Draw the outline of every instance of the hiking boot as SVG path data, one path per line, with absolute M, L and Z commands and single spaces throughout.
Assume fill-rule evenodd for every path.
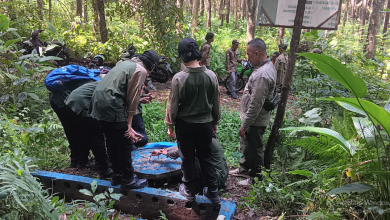
M 113 173 L 111 181 L 111 185 L 114 186 L 120 185 L 122 181 L 121 175 L 119 174 L 117 174 Z
M 233 93 L 232 91 L 231 96 L 232 99 L 237 99 L 237 97 L 234 91 Z
M 106 169 L 108 170 L 102 171 L 100 172 L 99 177 L 101 179 L 108 179 L 112 178 L 114 174 L 111 168 Z
M 179 188 L 179 191 L 181 195 L 185 197 L 188 201 L 192 202 L 195 201 L 195 194 L 194 190 L 188 190 L 184 184 L 181 184 Z
M 208 187 L 205 187 L 203 191 L 203 195 L 207 197 L 213 204 L 217 204 L 221 201 L 220 200 L 218 193 L 218 189 L 212 191 L 211 189 L 210 191 Z
M 130 179 L 128 179 L 122 180 L 121 185 L 120 187 L 122 191 L 127 191 L 131 189 L 140 189 L 145 187 L 148 186 L 148 183 L 146 179 L 139 179 L 137 175 L 135 174 L 132 175 L 134 176 Z

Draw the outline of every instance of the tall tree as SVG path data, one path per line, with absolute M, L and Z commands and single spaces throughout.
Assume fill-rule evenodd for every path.
M 38 10 L 38 15 L 41 21 L 42 19 L 43 21 L 43 16 L 44 4 L 43 0 L 37 0 Z
M 366 58 L 369 59 L 375 56 L 376 49 L 377 43 L 377 36 L 379 33 L 381 25 L 382 17 L 380 12 L 383 8 L 385 3 L 385 0 L 373 0 L 373 4 L 372 11 L 370 18 L 370 22 L 368 30 L 367 40 L 367 44 L 364 51 L 368 53 L 366 53 Z
M 362 6 L 360 14 L 360 22 L 361 26 L 360 33 L 360 38 L 359 40 L 360 42 L 363 37 L 364 33 L 364 27 L 366 19 L 367 4 L 367 0 L 362 0 Z
M 231 5 L 231 0 L 224 0 L 226 1 L 227 9 L 226 19 L 226 23 L 229 24 L 230 13 Z
M 238 20 L 238 16 L 239 2 L 240 1 L 236 0 L 234 2 L 234 13 L 235 23 L 235 27 L 237 26 Z
M 248 42 L 253 39 L 254 39 L 255 34 L 256 22 L 256 18 L 258 7 L 257 9 L 258 4 L 258 0 L 248 0 L 247 3 L 247 42 Z
M 247 16 L 247 0 L 243 0 L 242 7 L 242 20 L 244 20 Z
M 227 0 L 220 0 L 219 14 L 221 22 L 221 26 L 223 26 L 224 17 L 225 1 Z
M 278 30 L 278 39 L 279 37 L 278 43 L 279 45 L 283 43 L 283 39 L 285 31 L 286 30 L 282 27 L 279 27 Z
M 51 18 L 52 6 L 52 0 L 48 0 L 49 6 L 49 18 Z
M 88 12 L 88 8 L 87 4 L 88 0 L 84 0 L 83 2 L 84 6 L 84 22 L 87 23 L 88 21 L 88 13 L 87 10 Z
M 385 38 L 387 35 L 387 34 L 389 23 L 389 13 L 386 13 L 384 23 L 383 30 L 382 32 Z M 387 1 L 386 8 L 389 9 L 390 7 L 390 1 L 388 0 Z
M 274 121 L 264 154 L 264 165 L 266 169 L 270 169 L 272 159 L 274 150 L 277 142 L 279 142 L 279 130 L 282 126 L 285 114 L 286 106 L 293 77 L 296 59 L 296 53 L 299 46 L 303 20 L 305 8 L 306 0 L 298 0 L 298 2 L 294 24 L 292 39 L 290 43 L 290 51 L 288 57 L 288 62 L 285 77 L 282 88 L 281 99 L 279 106 L 278 104 L 276 115 Z
M 196 30 L 197 32 L 196 28 L 198 24 L 198 14 L 199 4 L 199 0 L 193 0 L 193 8 L 192 12 L 193 16 L 192 21 L 192 33 L 195 34 Z
M 354 19 L 355 17 L 355 5 L 356 1 L 355 3 L 356 0 L 351 0 L 351 18 Z
M 211 0 L 206 0 L 206 4 L 205 7 L 207 15 L 206 28 L 210 28 L 211 26 Z
M 95 0 L 98 15 L 99 27 L 100 32 L 101 40 L 102 43 L 106 43 L 108 40 L 108 33 L 106 25 L 105 14 L 105 5 L 104 0 Z
M 92 34 L 95 36 L 99 30 L 98 25 L 99 22 L 98 15 L 97 3 L 95 2 L 98 0 L 91 0 L 92 4 L 92 29 L 94 33 Z
M 80 17 L 81 19 L 82 15 L 82 0 L 76 0 L 76 15 Z
M 200 16 L 204 16 L 205 4 L 205 0 L 200 0 Z
M 347 19 L 348 21 L 348 16 L 349 2 L 351 1 L 347 0 L 346 1 L 346 5 L 343 21 L 343 29 L 345 26 Z

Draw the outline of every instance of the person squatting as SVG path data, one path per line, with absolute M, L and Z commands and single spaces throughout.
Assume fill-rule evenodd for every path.
M 91 167 L 88 157 L 90 149 L 95 157 L 95 167 L 99 172 L 100 179 L 110 179 L 113 186 L 119 185 L 122 191 L 146 187 L 148 183 L 146 179 L 140 179 L 135 173 L 132 163 L 132 150 L 145 146 L 148 141 L 143 122 L 141 103 L 148 104 L 154 97 L 150 94 L 146 95 L 141 91 L 148 74 L 156 68 L 160 58 L 154 50 L 147 50 L 142 55 L 121 61 L 98 81 L 90 80 L 81 80 L 69 81 L 64 89 L 50 92 L 50 103 L 62 124 L 69 143 L 70 153 L 70 167 L 83 169 Z M 210 52 L 211 44 L 214 40 L 214 34 L 207 33 L 205 43 L 200 47 L 193 38 L 185 38 L 178 44 L 178 53 L 182 62 L 181 71 L 174 75 L 167 104 L 165 122 L 168 127 L 167 136 L 177 139 L 177 147 L 154 150 L 150 156 L 165 155 L 173 159 L 181 158 L 182 182 L 178 191 L 190 201 L 195 201 L 195 194 L 202 194 L 210 199 L 211 203 L 219 203 L 219 191 L 225 189 L 229 172 L 221 144 L 217 138 L 217 128 L 221 119 L 220 90 L 217 76 L 210 68 Z M 231 175 L 243 175 L 247 177 L 240 185 L 249 185 L 255 177 L 261 178 L 261 168 L 264 164 L 263 145 L 263 135 L 270 120 L 270 113 L 263 108 L 264 100 L 272 98 L 277 84 L 277 72 L 271 60 L 267 58 L 266 45 L 262 39 L 254 39 L 247 43 L 246 56 L 255 68 L 246 85 L 241 102 L 241 117 L 242 123 L 239 133 L 243 155 L 238 169 L 230 171 Z M 240 42 L 233 39 L 232 46 L 226 53 L 226 70 L 234 80 L 237 73 L 237 63 L 244 60 L 238 59 L 236 51 Z M 233 79 L 228 92 L 232 99 L 236 97 Z M 280 48 L 285 51 L 284 45 Z M 278 66 L 279 59 L 275 62 Z

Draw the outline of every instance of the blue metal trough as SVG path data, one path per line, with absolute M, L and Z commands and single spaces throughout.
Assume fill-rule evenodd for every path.
M 128 191 L 126 196 L 121 197 L 121 199 L 115 203 L 114 208 L 121 210 L 122 212 L 131 214 L 135 216 L 141 216 L 142 219 L 157 219 L 160 215 L 160 210 L 165 213 L 169 220 L 217 219 L 221 214 L 225 220 L 231 220 L 237 206 L 233 200 L 222 199 L 219 205 L 213 205 L 205 196 L 196 196 L 197 205 L 189 204 L 187 200 L 177 192 L 146 187 L 146 188 Z M 66 200 L 73 200 L 80 199 L 92 201 L 92 197 L 83 194 L 78 191 L 81 189 L 90 189 L 90 185 L 94 179 L 86 177 L 37 170 L 32 174 L 43 182 L 47 188 L 51 188 L 53 192 L 64 196 Z M 101 180 L 97 180 L 98 185 L 97 192 L 100 193 L 112 187 L 116 193 L 120 193 L 120 186 L 112 186 L 109 181 Z

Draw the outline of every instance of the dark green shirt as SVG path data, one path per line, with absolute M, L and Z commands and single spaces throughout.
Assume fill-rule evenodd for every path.
M 147 72 L 143 66 L 141 61 L 137 59 L 124 61 L 115 66 L 99 83 L 96 88 L 93 95 L 90 109 L 91 115 L 94 118 L 101 121 L 114 122 L 120 122 L 127 121 L 128 114 L 133 115 L 137 114 L 137 107 L 139 102 L 142 86 L 146 78 Z
M 89 110 L 90 105 L 93 93 L 94 93 L 95 89 L 99 82 L 91 82 L 79 87 L 79 88 L 75 89 L 67 98 L 65 102 L 66 105 L 74 111 L 78 115 L 82 114 L 82 116 L 86 117 L 90 117 Z
M 66 83 L 66 89 L 50 92 L 49 97 L 50 101 L 54 103 L 57 107 L 61 108 L 65 107 L 65 101 L 72 91 L 85 84 L 91 82 L 96 82 L 93 80 L 75 80 Z

